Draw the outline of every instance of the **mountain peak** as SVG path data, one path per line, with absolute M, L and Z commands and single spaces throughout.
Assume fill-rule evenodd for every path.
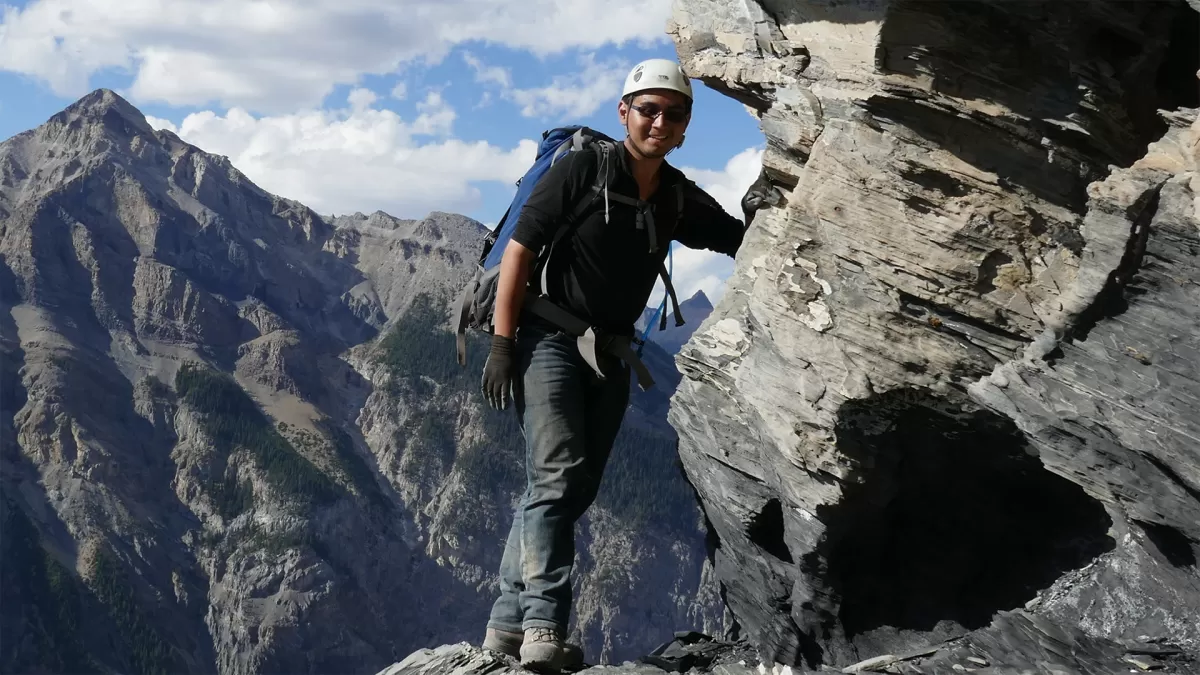
M 696 293 L 682 303 L 696 307 L 708 308 L 710 311 L 713 307 L 710 300 L 702 290 L 697 290 Z
M 99 88 L 81 98 L 53 117 L 52 120 L 69 124 L 77 120 L 99 123 L 116 132 L 129 136 L 133 130 L 153 135 L 154 131 L 141 111 L 114 91 L 106 88 Z

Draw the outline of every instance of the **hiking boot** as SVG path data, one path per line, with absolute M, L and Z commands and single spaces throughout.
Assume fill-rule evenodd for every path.
M 524 642 L 520 648 L 521 666 L 539 672 L 554 673 L 564 670 L 579 670 L 583 665 L 583 652 L 581 647 L 565 642 L 554 628 L 540 627 L 525 629 Z
M 582 669 L 584 665 L 584 656 L 582 647 L 565 641 L 563 645 L 564 652 L 562 670 L 572 672 L 574 672 Z
M 484 640 L 481 648 L 504 654 L 513 658 L 520 659 L 520 651 L 524 637 L 522 633 L 502 630 L 489 627 L 486 631 Z

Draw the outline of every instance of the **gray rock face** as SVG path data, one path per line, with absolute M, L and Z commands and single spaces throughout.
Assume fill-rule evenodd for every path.
M 147 125 L 140 112 L 112 92 L 100 89 L 35 129 L 0 143 L 0 525 L 0 615 L 0 669 L 9 672 L 372 672 L 423 646 L 482 638 L 513 502 L 521 490 L 521 444 L 513 415 L 487 411 L 477 391 L 485 346 L 474 340 L 468 370 L 456 365 L 447 307 L 474 268 L 484 226 L 462 216 L 436 212 L 421 220 L 402 220 L 380 213 L 325 220 L 302 205 L 265 193 L 227 162 Z M 660 349 L 653 354 L 665 390 L 638 397 L 597 506 L 580 528 L 574 637 L 597 663 L 641 654 L 680 625 L 718 633 L 722 616 L 697 505 L 674 460 L 675 435 L 665 421 L 666 399 L 679 375 Z
M 883 654 L 897 654 L 987 628 L 998 612 L 1027 606 L 1037 621 L 1114 642 L 1150 635 L 1200 652 L 1200 430 L 1198 239 L 1197 20 L 1185 3 L 1059 3 L 772 0 L 737 2 L 677 0 L 671 30 L 688 73 L 743 101 L 759 119 L 768 140 L 763 177 L 784 192 L 786 205 L 760 212 L 740 253 L 726 295 L 676 358 L 684 377 L 670 409 L 685 466 L 717 538 L 714 566 L 741 633 L 775 663 L 843 666 Z M 1010 641 L 1012 668 L 1035 662 L 1021 641 Z
M 841 672 L 925 673 L 951 675 L 967 672 L 1022 672 L 1067 673 L 1084 672 L 1116 675 L 1143 670 L 1194 673 L 1192 660 L 1178 648 L 1143 642 L 1118 644 L 1058 626 L 1035 614 L 1018 611 L 1000 613 L 989 626 L 956 641 L 904 653 L 884 654 L 844 667 Z M 578 672 L 590 675 L 613 672 L 634 675 L 660 675 L 664 672 L 710 673 L 714 675 L 785 675 L 832 671 L 804 671 L 777 664 L 768 667 L 747 654 L 744 647 L 704 639 L 681 648 L 694 637 L 678 632 L 679 639 L 643 659 L 614 666 L 585 667 Z M 377 675 L 438 675 L 524 672 L 513 659 L 462 643 L 417 651 Z M 691 657 L 696 654 L 705 654 L 705 659 Z
M 453 673 L 495 673 L 505 675 L 530 672 L 520 667 L 517 660 L 464 643 L 444 645 L 433 649 L 426 649 L 415 652 L 403 660 L 379 672 L 378 675 L 449 675 Z M 710 666 L 691 672 L 712 672 L 721 675 L 753 675 L 756 671 L 744 660 L 735 661 L 738 655 L 723 644 L 720 651 Z M 664 671 L 661 667 L 640 661 L 628 661 L 616 666 L 596 666 L 586 667 L 576 672 L 591 675 L 606 673 L 630 675 L 661 675 Z

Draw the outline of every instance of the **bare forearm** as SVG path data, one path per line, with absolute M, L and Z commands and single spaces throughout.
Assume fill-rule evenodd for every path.
M 511 338 L 515 336 L 519 316 L 535 253 L 514 241 L 508 244 L 500 264 L 500 273 L 498 281 L 494 315 L 494 330 L 495 334 Z

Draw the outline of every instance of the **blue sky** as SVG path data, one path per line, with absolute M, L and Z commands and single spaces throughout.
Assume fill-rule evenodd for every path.
M 263 189 L 304 202 L 324 214 L 381 209 L 399 217 L 418 218 L 433 210 L 453 211 L 493 224 L 502 213 L 543 129 L 578 122 L 621 137 L 614 108 L 625 74 L 638 60 L 676 56 L 666 31 L 670 0 L 578 0 L 570 4 L 546 0 L 313 0 L 305 3 L 211 0 L 23 0 L 0 9 L 0 139 L 34 127 L 94 88 L 108 87 L 128 98 L 159 128 L 168 128 L 203 150 L 225 155 Z M 764 141 L 756 120 L 739 104 L 696 82 L 696 108 L 686 144 L 670 158 L 733 212 L 741 193 L 757 173 Z M 732 268 L 729 259 L 680 251 L 675 279 L 683 294 L 702 288 L 715 296 Z

